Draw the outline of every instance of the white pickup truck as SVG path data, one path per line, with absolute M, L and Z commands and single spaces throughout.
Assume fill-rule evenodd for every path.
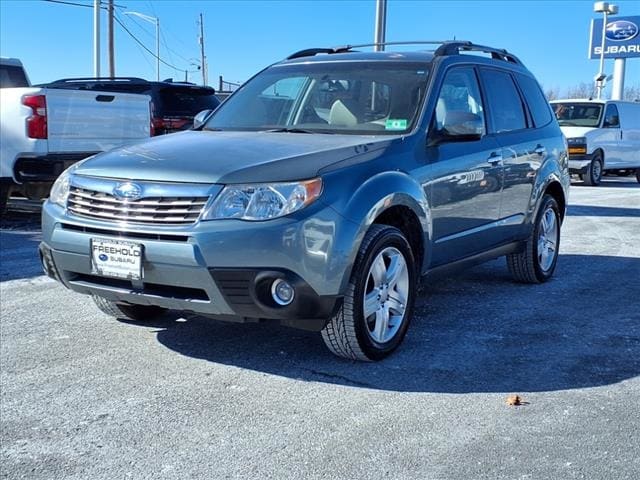
M 19 192 L 32 200 L 47 197 L 51 183 L 66 167 L 93 154 L 148 138 L 150 134 L 150 97 L 146 95 L 121 93 L 31 87 L 19 59 L 1 58 L 0 66 L 0 211 L 4 210 L 8 198 L 12 192 Z
M 578 99 L 552 101 L 551 104 L 568 144 L 570 172 L 579 175 L 586 185 L 598 185 L 604 172 L 608 170 L 619 170 L 634 171 L 638 182 L 640 182 L 640 103 L 608 100 Z

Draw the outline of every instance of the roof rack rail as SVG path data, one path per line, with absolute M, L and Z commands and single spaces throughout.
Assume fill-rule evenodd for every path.
M 345 46 L 329 48 L 313 48 L 301 50 L 294 53 L 290 55 L 286 58 L 288 60 L 310 56 L 324 53 L 325 54 L 341 53 L 348 52 L 352 46 L 347 45 Z
M 287 57 L 288 60 L 321 54 L 329 54 L 350 52 L 355 48 L 395 45 L 438 45 L 438 47 L 434 52 L 434 56 L 457 55 L 464 51 L 477 51 L 490 54 L 493 59 L 501 60 L 519 65 L 523 65 L 521 61 L 517 57 L 506 50 L 475 44 L 469 41 L 446 40 L 448 41 L 400 41 L 339 46 L 331 48 L 312 48 L 299 51 Z
M 457 55 L 462 51 L 477 51 L 490 54 L 493 59 L 505 61 L 519 65 L 523 65 L 519 58 L 504 49 L 500 49 L 476 44 L 468 41 L 449 41 L 444 43 L 434 52 L 434 56 Z
M 338 46 L 330 48 L 312 48 L 299 51 L 294 53 L 286 58 L 288 60 L 321 54 L 325 54 L 344 53 L 352 51 L 352 49 L 357 48 L 393 45 L 413 45 L 417 44 L 432 45 L 440 45 L 446 42 L 442 41 L 394 41 L 396 42 L 373 43 L 350 45 Z

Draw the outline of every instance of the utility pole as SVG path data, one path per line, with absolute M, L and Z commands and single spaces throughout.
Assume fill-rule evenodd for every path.
M 109 74 L 110 78 L 115 78 L 115 69 L 114 46 L 114 7 L 113 0 L 108 0 L 108 58 Z
M 374 41 L 377 45 L 374 46 L 374 51 L 385 51 L 384 45 L 378 45 L 384 43 L 386 38 L 386 20 L 387 0 L 376 0 L 376 13 L 375 36 Z
M 94 0 L 94 36 L 93 40 L 94 48 L 94 77 L 100 77 L 100 0 Z
M 203 15 L 204 14 L 200 13 L 200 36 L 199 41 L 200 39 L 201 53 L 201 63 L 203 83 L 205 86 L 208 84 L 207 73 L 207 66 L 206 62 L 204 38 L 204 32 Z

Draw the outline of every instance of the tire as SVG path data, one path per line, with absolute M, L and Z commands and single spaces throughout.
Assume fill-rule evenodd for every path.
M 399 346 L 403 339 L 411 319 L 417 288 L 417 272 L 414 255 L 408 242 L 400 230 L 390 226 L 374 224 L 366 234 L 359 249 L 343 303 L 339 310 L 329 321 L 321 333 L 324 341 L 329 350 L 336 355 L 348 359 L 366 361 L 375 361 L 383 359 L 390 354 Z M 395 270 L 395 274 L 390 281 L 389 270 Z M 370 315 L 365 319 L 365 309 L 369 309 Z M 368 306 L 365 306 L 365 294 L 369 299 Z
M 551 278 L 556 268 L 560 243 L 560 216 L 558 204 L 551 195 L 545 194 L 542 200 L 531 235 L 527 240 L 525 247 L 522 252 L 507 255 L 507 265 L 512 276 L 517 282 L 535 284 L 545 282 Z M 555 231 L 550 223 L 551 218 L 554 223 Z M 542 246 L 547 247 L 545 251 L 539 251 Z
M 11 190 L 9 185 L 5 183 L 0 183 L 0 214 L 4 214 L 6 212 L 7 208 L 8 201 L 10 197 Z
M 602 178 L 603 172 L 603 163 L 602 154 L 599 152 L 594 154 L 594 156 L 586 172 L 582 175 L 582 179 L 585 185 L 590 186 L 596 186 L 600 184 Z
M 161 307 L 146 305 L 138 305 L 117 303 L 107 299 L 98 296 L 92 295 L 93 300 L 100 310 L 104 313 L 115 318 L 138 322 L 143 321 L 150 321 L 156 319 L 161 316 L 166 312 L 166 309 Z
M 637 169 L 635 172 L 635 176 L 637 181 L 638 181 L 639 184 L 640 182 L 640 169 Z

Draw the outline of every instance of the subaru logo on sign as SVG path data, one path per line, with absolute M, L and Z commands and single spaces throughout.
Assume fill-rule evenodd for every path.
M 100 253 L 99 258 L 102 261 L 106 261 L 108 260 L 108 256 L 105 254 L 101 254 Z
M 142 187 L 135 183 L 129 182 L 118 184 L 114 189 L 113 193 L 118 199 L 123 200 L 136 200 L 142 197 Z
M 614 41 L 622 41 L 629 40 L 635 37 L 638 33 L 638 26 L 632 22 L 623 20 L 619 20 L 607 24 L 606 31 L 606 39 Z

